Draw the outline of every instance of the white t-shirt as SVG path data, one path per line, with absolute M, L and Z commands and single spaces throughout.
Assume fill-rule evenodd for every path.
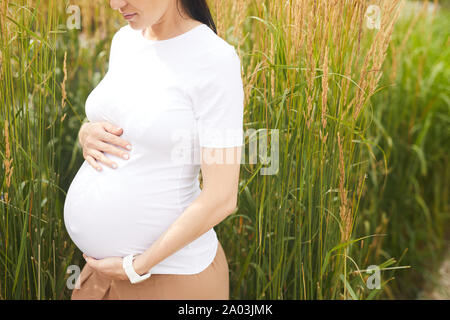
M 112 40 L 108 72 L 86 100 L 85 110 L 89 122 L 107 121 L 123 128 L 123 138 L 131 142 L 130 160 L 126 160 L 108 153 L 104 154 L 118 164 L 118 168 L 114 169 L 102 164 L 103 170 L 98 172 L 88 162 L 84 161 L 69 187 L 64 206 L 64 222 L 70 237 L 81 251 L 97 259 L 113 256 L 123 256 L 146 251 L 200 194 L 198 178 L 200 167 L 200 146 L 223 148 L 243 145 L 243 110 L 244 98 L 240 60 L 233 46 L 218 36 L 204 23 L 178 36 L 167 40 L 149 40 L 144 37 L 141 30 L 134 30 L 128 24 L 117 31 Z M 194 274 L 203 271 L 214 259 L 218 244 L 216 231 L 212 228 L 198 238 L 153 267 L 151 271 L 156 274 Z

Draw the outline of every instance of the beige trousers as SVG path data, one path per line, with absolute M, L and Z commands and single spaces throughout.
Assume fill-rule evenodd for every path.
M 86 264 L 83 268 L 80 274 L 80 287 L 73 289 L 71 300 L 212 300 L 229 300 L 229 271 L 226 256 L 222 246 L 219 241 L 217 253 L 213 261 L 206 269 L 199 273 L 187 275 L 177 274 L 154 274 L 149 278 L 139 283 L 131 284 L 129 280 L 113 280 L 105 278 L 101 276 Z

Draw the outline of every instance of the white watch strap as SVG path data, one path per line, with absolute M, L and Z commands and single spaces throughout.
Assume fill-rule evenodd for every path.
M 134 254 L 130 254 L 130 255 L 124 257 L 122 265 L 131 283 L 137 283 L 142 281 L 150 277 L 151 273 L 149 272 L 141 276 L 134 270 L 132 263 L 134 259 L 135 255 Z

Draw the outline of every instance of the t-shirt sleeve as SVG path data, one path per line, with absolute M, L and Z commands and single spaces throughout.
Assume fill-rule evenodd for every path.
M 243 145 L 243 125 L 244 95 L 243 84 L 241 74 L 241 61 L 235 49 L 230 45 L 227 50 L 223 50 L 215 56 L 202 64 L 204 66 L 196 77 L 195 85 L 193 87 L 191 99 L 192 99 L 194 115 L 196 120 L 200 146 L 215 148 L 225 148 Z

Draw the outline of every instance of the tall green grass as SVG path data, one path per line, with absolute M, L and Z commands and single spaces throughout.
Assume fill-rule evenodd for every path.
M 293 1 L 287 9 L 277 2 L 265 1 L 250 1 L 247 7 L 247 17 L 244 22 L 244 34 L 249 34 L 245 41 L 238 43 L 244 64 L 247 94 L 246 112 L 247 128 L 279 130 L 280 171 L 274 175 L 261 175 L 261 164 L 244 164 L 240 193 L 238 213 L 219 226 L 221 239 L 231 260 L 232 296 L 237 299 L 245 298 L 268 299 L 353 299 L 374 298 L 381 290 L 372 291 L 364 287 L 365 275 L 353 273 L 366 267 L 363 257 L 351 253 L 352 247 L 362 245 L 361 239 L 380 236 L 375 234 L 354 235 L 353 230 L 368 163 L 367 148 L 364 132 L 367 128 L 367 118 L 361 113 L 377 86 L 379 72 L 389 40 L 397 11 L 396 2 L 377 2 L 384 10 L 380 31 L 365 28 L 366 3 L 356 1 L 329 2 Z M 249 146 L 257 134 L 248 136 Z M 386 261 L 386 267 L 396 261 Z
M 2 1 L 0 19 L 1 36 L 0 41 L 1 63 L 0 110 L 2 170 L 0 172 L 1 185 L 0 224 L 0 299 L 21 299 L 62 298 L 65 284 L 64 274 L 66 267 L 71 261 L 71 250 L 62 221 L 61 206 L 65 193 L 59 186 L 61 160 L 63 159 L 64 143 L 61 138 L 67 124 L 61 87 L 63 76 L 63 53 L 56 47 L 57 27 L 63 17 L 58 12 L 58 3 L 53 1 L 44 3 L 37 0 L 32 7 L 28 1 Z
M 450 170 L 449 165 L 450 133 L 450 12 L 445 8 L 433 13 L 426 6 L 421 10 L 404 17 L 398 22 L 387 60 L 384 65 L 383 90 L 376 95 L 372 101 L 373 123 L 368 133 L 368 138 L 379 147 L 374 149 L 374 156 L 369 174 L 368 187 L 364 197 L 362 214 L 374 227 L 383 223 L 386 235 L 374 260 L 390 257 L 402 257 L 402 264 L 411 265 L 411 270 L 399 272 L 388 293 L 390 297 L 415 298 L 421 289 L 424 282 L 431 280 L 430 275 L 441 260 L 442 250 L 449 250 L 445 246 L 445 235 L 450 233 Z
M 215 228 L 229 261 L 231 299 L 372 299 L 397 294 L 392 276 L 402 274 L 407 280 L 411 269 L 399 270 L 403 250 L 410 245 L 406 237 L 392 237 L 393 233 L 404 228 L 402 212 L 396 211 L 397 219 L 384 219 L 384 213 L 404 199 L 386 197 L 384 162 L 393 169 L 393 153 L 403 154 L 395 143 L 390 149 L 386 136 L 402 138 L 404 115 L 392 113 L 384 103 L 387 95 L 391 95 L 399 113 L 403 102 L 398 87 L 379 88 L 393 82 L 385 78 L 394 67 L 391 59 L 397 59 L 398 83 L 410 92 L 410 79 L 416 79 L 412 67 L 402 68 L 417 57 L 408 51 L 387 51 L 393 29 L 396 43 L 404 37 L 407 23 L 394 30 L 398 10 L 397 1 L 372 1 L 382 8 L 381 30 L 367 29 L 365 15 L 368 4 L 360 0 L 330 1 L 296 0 L 292 1 L 210 0 L 210 4 L 220 36 L 236 47 L 242 61 L 245 96 L 245 128 L 250 129 L 246 138 L 246 162 L 242 165 L 238 211 Z M 4 1 L 1 16 L 1 97 L 0 127 L 2 131 L 2 193 L 8 192 L 8 199 L 0 200 L 0 299 L 22 298 L 60 299 L 69 297 L 71 293 L 65 286 L 67 265 L 83 265 L 81 254 L 70 240 L 61 221 L 65 192 L 83 159 L 76 142 L 78 129 L 85 118 L 84 105 L 87 96 L 106 72 L 110 42 L 113 34 L 125 22 L 105 4 L 81 0 L 75 3 L 81 7 L 82 30 L 65 30 L 65 2 L 38 3 L 33 10 L 26 1 Z M 259 156 L 256 163 L 249 163 L 249 148 L 265 129 L 277 129 L 279 133 L 279 171 L 273 175 L 261 175 L 263 169 L 273 164 L 264 164 Z M 439 163 L 449 173 L 437 142 L 429 152 L 440 151 L 441 155 L 432 161 L 427 159 L 427 175 L 420 181 L 449 187 L 429 171 Z M 382 267 L 382 286 L 380 290 L 370 290 L 365 284 L 369 274 L 363 271 L 372 264 Z M 432 198 L 423 195 L 424 202 L 430 207 L 448 204 L 448 199 L 440 198 L 445 190 L 435 190 Z M 415 128 L 429 127 L 417 102 L 411 97 L 410 104 L 416 103 Z M 401 177 L 416 173 L 416 167 L 404 160 L 395 174 Z M 445 107 L 440 107 L 440 125 L 429 131 L 436 137 L 445 133 Z M 420 219 L 405 227 L 426 240 L 427 234 L 421 231 Z M 428 104 L 442 88 L 434 87 L 420 99 Z M 441 216 L 433 213 L 427 221 L 432 230 L 443 221 Z M 411 38 L 421 42 L 421 30 L 414 29 Z M 277 139 L 269 133 L 269 158 L 273 158 L 270 149 Z M 409 178 L 402 182 L 408 187 L 419 184 Z M 386 54 L 388 58 L 384 73 L 380 73 Z M 441 38 L 436 33 L 434 55 Z M 434 57 L 424 70 L 433 69 Z M 430 25 L 438 27 L 444 23 L 440 20 Z M 434 246 L 422 249 L 426 255 Z M 413 265 L 417 262 L 413 258 L 405 263 Z M 436 233 L 436 244 L 442 234 Z

